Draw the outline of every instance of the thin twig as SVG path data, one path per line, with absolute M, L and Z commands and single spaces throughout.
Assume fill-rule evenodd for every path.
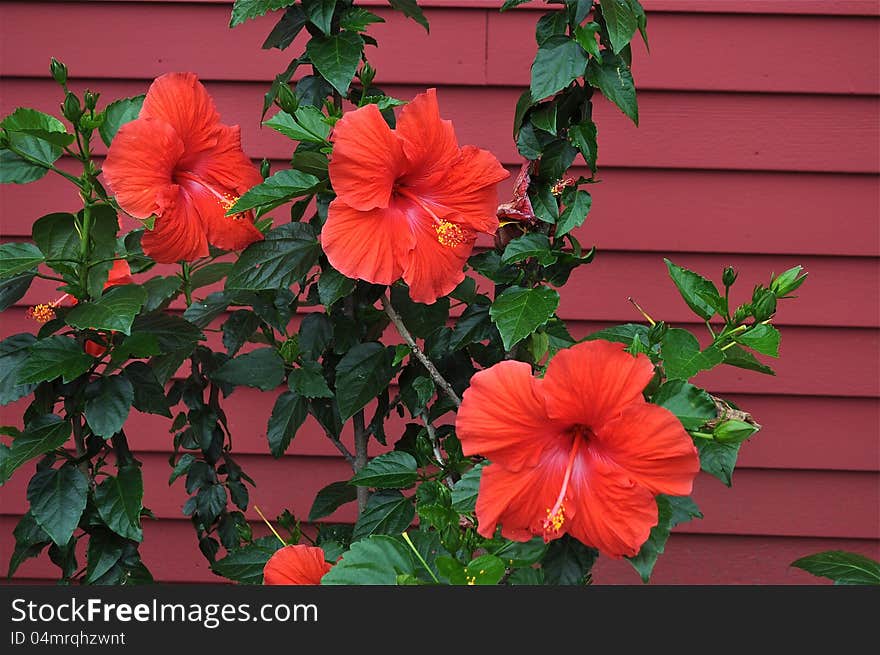
M 393 307 L 387 294 L 384 294 L 381 299 L 383 309 L 390 320 L 413 353 L 426 369 L 434 381 L 443 392 L 452 400 L 456 407 L 461 407 L 461 400 L 455 392 L 450 384 L 440 373 L 434 365 L 416 343 L 412 335 L 406 327 L 399 315 Z
M 355 446 L 355 454 L 354 469 L 356 473 L 363 469 L 368 463 L 368 452 L 367 447 L 369 438 L 369 434 L 365 428 L 365 422 L 364 411 L 360 410 L 354 415 L 353 419 Z M 357 486 L 357 493 L 358 517 L 364 513 L 369 497 L 369 491 L 367 487 L 361 486 Z
M 325 429 L 325 434 L 341 454 L 354 471 L 355 469 L 355 457 L 340 440 L 329 431 Z
M 422 412 L 421 417 L 424 423 L 432 448 L 434 456 L 441 468 L 446 468 L 446 463 L 440 450 L 439 443 L 437 438 L 436 431 L 427 414 L 427 412 Z M 450 475 L 445 477 L 446 484 L 451 488 L 454 486 L 454 481 Z

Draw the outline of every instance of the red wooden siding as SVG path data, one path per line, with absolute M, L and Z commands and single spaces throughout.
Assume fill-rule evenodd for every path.
M 614 107 L 598 102 L 600 184 L 593 187 L 594 209 L 577 237 L 600 250 L 594 263 L 576 273 L 564 289 L 561 312 L 576 336 L 615 323 L 640 320 L 625 298 L 632 295 L 655 317 L 698 330 L 665 274 L 664 256 L 717 279 L 726 264 L 740 268 L 742 294 L 771 274 L 801 263 L 811 275 L 796 301 L 782 303 L 776 321 L 784 334 L 776 378 L 731 368 L 701 375 L 699 383 L 750 410 L 765 429 L 743 447 L 732 490 L 706 475 L 698 480 L 694 496 L 706 517 L 677 529 L 656 569 L 654 582 L 665 584 L 812 584 L 818 580 L 787 565 L 800 556 L 826 549 L 852 550 L 880 559 L 880 122 L 880 9 L 873 0 L 646 0 L 652 51 L 636 44 L 634 73 L 639 93 L 641 125 L 635 129 Z M 0 2 L 0 114 L 22 105 L 57 112 L 57 87 L 47 78 L 49 57 L 56 56 L 70 66 L 73 88 L 100 90 L 106 99 L 144 92 L 153 76 L 173 70 L 192 70 L 206 81 L 225 122 L 241 124 L 245 151 L 256 159 L 269 157 L 278 171 L 291 151 L 288 140 L 259 125 L 259 108 L 267 81 L 286 65 L 289 54 L 259 50 L 272 18 L 228 29 L 230 3 L 213 0 Z M 515 172 L 520 160 L 509 136 L 515 100 L 528 81 L 539 2 L 499 14 L 500 0 L 421 0 L 431 24 L 430 35 L 377 0 L 365 0 L 388 21 L 372 30 L 381 47 L 368 50 L 383 89 L 405 99 L 430 86 L 437 86 L 443 115 L 454 120 L 461 141 L 491 149 Z M 259 484 L 250 497 L 270 515 L 287 507 L 304 516 L 317 488 L 347 476 L 346 466 L 310 419 L 280 461 L 267 456 L 264 427 L 276 395 L 238 388 L 228 399 L 228 413 L 243 467 Z M 146 501 L 159 520 L 145 522 L 144 559 L 159 581 L 216 581 L 197 549 L 190 524 L 179 512 L 185 499 L 181 482 L 167 486 L 168 420 L 132 412 L 131 444 L 145 463 Z M 35 217 L 76 204 L 76 193 L 64 182 L 49 176 L 38 183 L 0 189 L 0 238 L 25 239 Z M 14 523 L 24 510 L 28 467 L 0 490 L 0 567 L 9 559 Z M 0 336 L 35 330 L 24 314 L 27 305 L 56 295 L 51 284 L 39 283 L 16 308 L 0 314 Z M 595 570 L 597 583 L 636 583 L 638 578 L 627 563 L 602 559 Z M 52 579 L 54 568 L 43 559 L 26 561 L 14 580 L 36 582 Z M 0 424 L 19 424 L 24 401 L 0 409 Z M 393 416 L 387 428 L 392 439 L 404 423 Z M 352 520 L 351 508 L 342 508 L 333 519 Z

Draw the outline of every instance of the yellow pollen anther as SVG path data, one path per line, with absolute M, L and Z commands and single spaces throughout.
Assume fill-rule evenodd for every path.
M 467 235 L 464 229 L 459 225 L 443 219 L 440 219 L 435 225 L 438 240 L 441 245 L 448 247 L 454 247 L 462 244 L 467 241 Z
M 560 505 L 553 513 L 550 509 L 546 509 L 547 518 L 544 522 L 543 527 L 545 532 L 559 532 L 565 521 L 565 514 L 564 505 Z
M 40 323 L 45 323 L 56 318 L 56 314 L 52 306 L 54 305 L 42 303 L 44 304 L 39 304 L 29 309 L 26 314 L 28 318 L 32 319 Z
M 240 197 L 227 193 L 220 198 L 218 198 L 218 201 L 223 208 L 224 212 L 228 212 L 238 201 Z M 236 221 L 243 219 L 247 214 L 244 212 L 240 212 L 228 217 Z
M 566 495 L 582 437 L 580 433 L 573 434 L 572 444 L 567 465 L 559 494 L 552 508 L 546 510 L 547 516 L 542 525 L 545 541 L 552 539 L 560 530 L 565 522 L 565 509 L 563 503 Z
M 553 184 L 551 188 L 551 192 L 554 196 L 558 196 L 562 193 L 564 189 L 575 184 L 576 180 L 571 177 L 563 177 Z
M 468 576 L 466 577 L 467 583 L 467 585 L 475 585 L 476 577 L 474 576 Z

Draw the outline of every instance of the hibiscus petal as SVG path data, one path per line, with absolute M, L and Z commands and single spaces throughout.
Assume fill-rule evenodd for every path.
M 218 125 L 216 132 L 216 146 L 203 153 L 193 164 L 191 172 L 208 183 L 217 188 L 236 196 L 240 196 L 263 181 L 258 169 L 242 150 L 239 126 Z
M 452 163 L 441 180 L 431 187 L 416 187 L 415 192 L 432 206 L 440 217 L 445 217 L 453 213 L 457 215 L 459 220 L 477 231 L 493 234 L 498 227 L 497 210 L 499 202 L 497 187 L 497 183 L 507 178 L 509 173 L 492 153 L 466 144 L 461 150 L 460 156 Z
M 685 496 L 692 492 L 693 481 L 700 468 L 699 456 L 691 438 L 674 415 L 664 408 L 647 403 L 636 403 L 624 409 L 620 417 L 605 424 L 596 431 L 597 447 L 601 452 L 620 466 L 632 480 L 655 493 Z
M 653 366 L 645 354 L 635 357 L 624 351 L 624 345 L 600 340 L 581 343 L 561 351 L 551 360 L 544 378 L 548 414 L 555 419 L 585 426 L 595 430 L 604 422 L 610 420 L 619 414 L 625 406 L 633 402 L 644 402 L 642 392 L 653 376 Z
M 145 219 L 161 210 L 159 197 L 168 193 L 173 184 L 172 173 L 177 162 L 184 152 L 184 145 L 174 129 L 167 123 L 158 119 L 142 118 L 130 122 L 122 126 L 113 140 L 102 168 L 102 174 L 108 190 L 113 194 L 124 211 L 137 218 Z
M 571 485 L 566 500 L 567 519 L 566 528 L 571 536 L 613 558 L 636 555 L 658 521 L 658 511 L 654 496 L 647 489 L 636 484 L 615 464 L 588 454 L 579 458 L 573 471 Z
M 265 565 L 263 573 L 264 585 L 316 585 L 320 584 L 321 579 L 333 566 L 325 560 L 322 548 L 299 544 L 286 546 L 275 552 Z
M 547 449 L 562 448 L 562 429 L 547 418 L 540 379 L 532 377 L 530 365 L 508 359 L 475 374 L 465 392 L 456 419 L 456 432 L 465 455 L 481 455 L 513 472 L 536 465 L 543 457 L 542 453 Z M 562 485 L 556 487 L 557 494 Z
M 445 228 L 456 231 L 450 245 L 445 245 L 440 242 L 437 229 L 432 219 L 421 208 L 411 207 L 409 211 L 409 225 L 415 240 L 415 247 L 409 252 L 402 277 L 410 287 L 410 295 L 414 301 L 429 304 L 451 292 L 464 278 L 463 266 L 472 252 L 476 236 L 469 228 L 446 222 Z
M 183 162 L 187 166 L 203 151 L 213 148 L 217 142 L 216 130 L 220 119 L 212 99 L 194 73 L 167 73 L 155 79 L 148 91 L 139 117 L 158 118 L 172 126 L 184 143 L 185 151 Z
M 366 211 L 359 211 L 338 198 L 329 205 L 328 217 L 321 233 L 321 240 L 324 251 L 332 266 L 348 277 L 362 279 L 375 284 L 391 284 L 403 275 L 403 263 L 415 243 L 404 214 L 394 207 L 373 209 Z
M 145 231 L 141 243 L 145 254 L 160 263 L 174 263 L 180 261 L 190 261 L 209 254 L 206 236 L 197 210 L 184 193 L 179 192 L 176 198 L 155 221 L 153 229 Z
M 204 231 L 210 244 L 225 250 L 242 250 L 250 244 L 263 239 L 263 235 L 253 224 L 253 214 L 249 212 L 232 216 L 226 216 L 227 204 L 221 202 L 212 191 L 201 184 L 187 180 L 181 186 L 182 191 L 181 196 L 182 200 L 192 205 L 195 209 L 200 219 Z
M 329 173 L 333 188 L 339 198 L 350 207 L 363 211 L 389 206 L 395 180 L 406 169 L 406 162 L 400 141 L 387 125 L 376 105 L 370 104 L 345 114 L 334 126 L 331 139 L 334 144 L 329 166 Z
M 435 88 L 418 95 L 402 109 L 396 125 L 396 132 L 402 142 L 405 154 L 410 165 L 404 181 L 407 185 L 418 186 L 425 185 L 432 186 L 438 181 L 437 176 L 446 174 L 447 169 L 459 158 L 460 151 L 452 122 L 440 118 Z
M 487 538 L 493 537 L 498 524 L 501 524 L 501 535 L 514 541 L 527 541 L 533 537 L 544 535 L 543 526 L 548 511 L 554 504 L 562 485 L 567 462 L 567 454 L 560 450 L 554 450 L 542 459 L 539 466 L 514 472 L 495 463 L 485 466 L 482 472 L 475 513 L 478 521 L 478 533 Z

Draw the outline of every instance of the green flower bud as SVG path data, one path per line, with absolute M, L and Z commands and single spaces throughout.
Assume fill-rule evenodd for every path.
M 265 179 L 270 176 L 270 167 L 271 165 L 269 160 L 264 158 L 261 162 L 260 168 L 260 172 L 261 176 Z
M 51 75 L 58 84 L 62 85 L 66 84 L 68 77 L 68 70 L 66 66 L 54 58 L 51 58 L 50 67 Z
M 743 304 L 738 307 L 735 311 L 733 318 L 733 322 L 738 325 L 744 322 L 748 317 L 752 315 L 752 309 L 753 309 L 751 304 Z
M 713 432 L 714 439 L 723 443 L 737 444 L 744 441 L 750 437 L 756 432 L 758 428 L 752 424 L 737 420 L 729 420 L 721 423 L 716 426 Z
M 786 296 L 797 289 L 805 281 L 807 273 L 800 275 L 802 268 L 800 265 L 788 270 L 771 280 L 770 288 L 777 298 L 781 298 Z
M 722 277 L 722 281 L 725 287 L 729 287 L 733 285 L 737 277 L 737 273 L 733 267 L 728 266 L 724 269 Z
M 766 291 L 754 305 L 754 316 L 756 320 L 760 322 L 768 319 L 775 313 L 777 304 L 776 296 L 771 291 Z
M 84 94 L 84 103 L 86 107 L 89 111 L 93 111 L 95 109 L 100 93 L 93 93 L 89 90 L 86 90 Z
M 280 84 L 278 90 L 275 102 L 281 109 L 289 114 L 293 114 L 298 109 L 298 100 L 288 84 Z
M 61 107 L 63 116 L 73 123 L 77 123 L 82 115 L 83 113 L 79 100 L 74 93 L 68 92 Z

